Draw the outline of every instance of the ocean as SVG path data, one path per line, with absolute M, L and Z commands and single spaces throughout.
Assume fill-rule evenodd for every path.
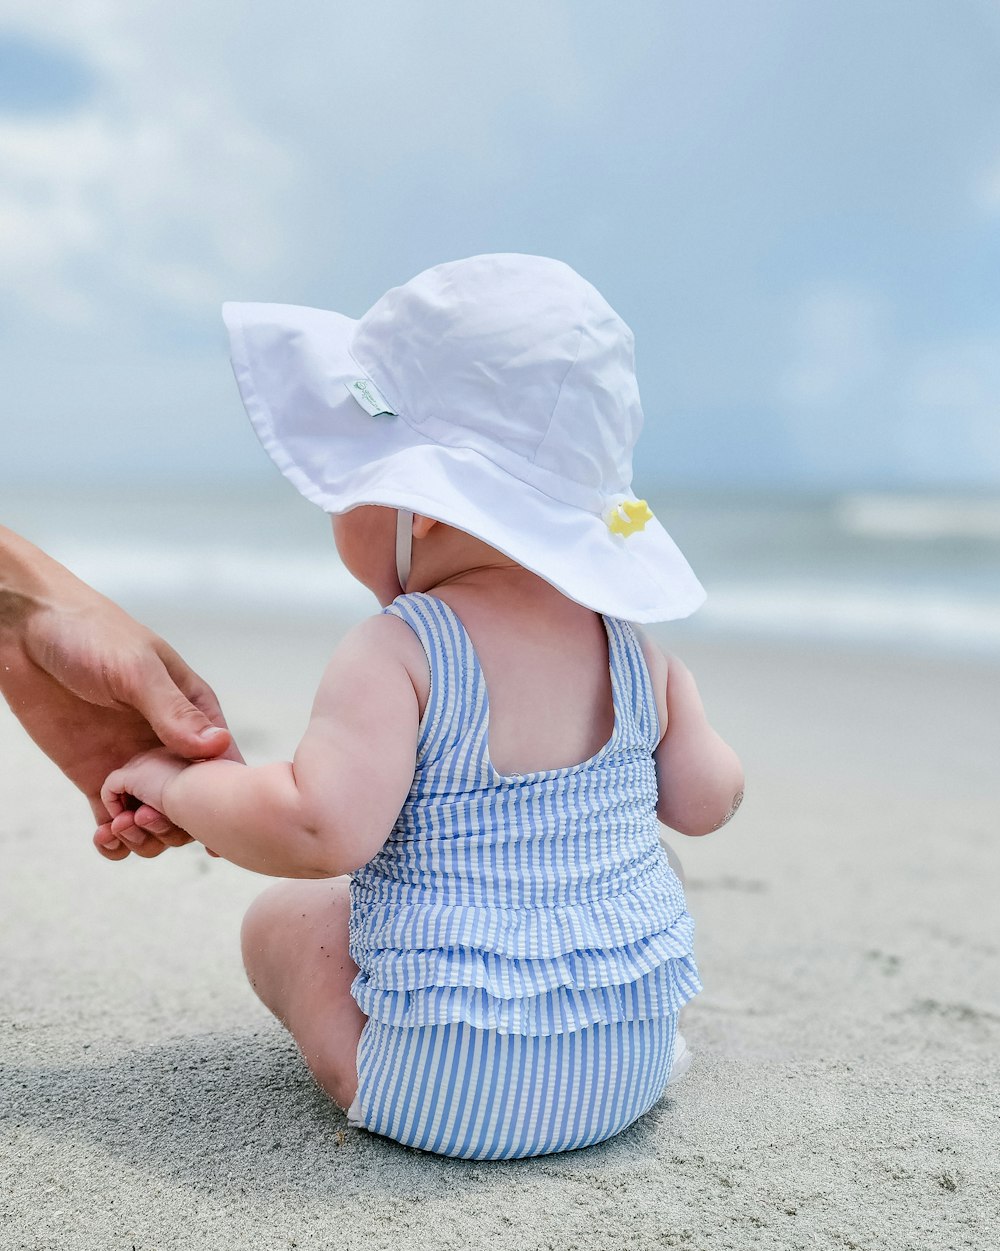
M 1000 661 L 1000 495 L 863 492 L 758 495 L 675 491 L 652 496 L 649 503 L 685 553 L 709 593 L 705 606 L 690 619 L 666 627 L 677 640 L 713 636 L 932 652 Z M 179 488 L 125 481 L 105 491 L 2 488 L 0 518 L 139 617 L 183 614 L 198 617 L 360 618 L 375 609 L 374 599 L 348 575 L 337 559 L 327 519 L 280 480 L 241 489 Z

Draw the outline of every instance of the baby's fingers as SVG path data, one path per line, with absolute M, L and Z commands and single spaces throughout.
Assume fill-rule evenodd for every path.
M 124 770 L 116 770 L 107 777 L 101 789 L 101 800 L 110 816 L 114 818 L 126 810 L 128 790 L 124 780 Z

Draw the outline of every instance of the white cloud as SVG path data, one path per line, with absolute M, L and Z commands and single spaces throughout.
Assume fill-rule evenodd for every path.
M 899 470 L 934 480 L 960 443 L 980 450 L 969 474 L 1000 456 L 992 398 L 1000 388 L 980 348 L 952 341 L 975 322 L 960 280 L 972 248 L 955 223 L 991 233 L 1000 212 L 1000 166 L 990 126 L 1000 100 L 993 80 L 969 73 L 969 24 L 918 21 L 906 29 L 876 6 L 847 17 L 833 5 L 817 29 L 810 10 L 785 4 L 688 6 L 641 0 L 617 8 L 594 0 L 503 0 L 502 5 L 435 0 L 297 0 L 291 5 L 252 5 L 243 0 L 3 0 L 3 23 L 88 64 L 97 88 L 74 115 L 0 119 L 0 295 L 6 335 L 5 381 L 30 409 L 40 394 L 36 362 L 52 358 L 52 320 L 92 324 L 99 330 L 61 338 L 86 358 L 88 373 L 51 379 L 25 462 L 48 463 L 55 429 L 70 464 L 92 428 L 133 430 L 135 415 L 172 393 L 177 448 L 201 437 L 206 415 L 227 385 L 215 305 L 224 298 L 302 300 L 359 313 L 387 286 L 447 256 L 508 245 L 566 256 L 637 326 L 642 390 L 654 413 L 658 394 L 706 425 L 739 473 L 745 413 L 761 411 L 780 463 L 810 479 Z M 168 446 L 141 443 L 130 454 L 164 460 Z M 851 281 L 822 281 L 836 264 Z M 132 362 L 147 361 L 142 385 Z
M 972 334 L 929 343 L 908 340 L 899 332 L 894 312 L 877 292 L 855 286 L 830 283 L 807 292 L 794 307 L 788 363 L 777 383 L 777 401 L 800 464 L 815 478 L 833 480 L 854 477 L 860 468 L 884 479 L 951 480 L 996 478 L 1000 473 L 1000 334 Z
M 135 7 L 111 2 L 62 5 L 56 18 L 40 6 L 12 5 L 21 31 L 71 46 L 94 70 L 98 87 L 77 113 L 44 117 L 8 116 L 0 119 L 0 281 L 21 305 L 41 315 L 77 319 L 119 308 L 123 291 L 132 307 L 163 307 L 181 312 L 218 298 L 227 284 L 270 270 L 281 261 L 286 236 L 277 205 L 290 172 L 287 159 L 276 143 L 243 116 L 224 85 L 190 65 L 174 40 L 157 41 L 155 26 L 139 26 Z M 164 10 L 147 5 L 139 17 L 152 20 Z
M 250 12 L 240 3 L 145 0 L 67 0 L 56 8 L 25 0 L 7 0 L 4 19 L 23 33 L 80 57 L 94 71 L 99 87 L 80 112 L 66 116 L 0 118 L 0 282 L 38 315 L 107 316 L 114 307 L 192 310 L 241 290 L 292 285 L 317 262 L 301 238 L 317 237 L 329 264 L 355 257 L 358 244 L 336 227 L 345 199 L 357 208 L 367 196 L 406 198 L 394 172 L 419 156 L 461 164 L 463 183 L 512 183 L 523 159 L 518 133 L 504 123 L 510 101 L 543 100 L 547 116 L 570 119 L 585 109 L 587 84 L 574 52 L 572 6 L 509 3 L 501 8 L 396 4 L 307 4 L 291 10 Z

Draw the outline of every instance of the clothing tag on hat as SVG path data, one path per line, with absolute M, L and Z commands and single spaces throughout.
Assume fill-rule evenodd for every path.
M 374 416 L 381 415 L 394 416 L 398 415 L 387 402 L 373 382 L 366 378 L 361 378 L 345 384 L 350 393 L 369 415 Z

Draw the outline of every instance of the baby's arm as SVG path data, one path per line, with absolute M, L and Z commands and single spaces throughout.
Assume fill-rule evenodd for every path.
M 661 724 L 665 729 L 655 752 L 658 787 L 657 815 L 664 824 L 685 835 L 695 836 L 707 834 L 719 828 L 733 816 L 743 799 L 744 775 L 739 758 L 710 725 L 693 677 L 685 665 L 674 655 L 666 656 L 648 640 L 644 640 L 644 649 L 656 693 Z
M 253 871 L 283 877 L 322 878 L 349 872 L 368 862 L 384 843 L 403 804 L 413 777 L 418 727 L 418 700 L 403 655 L 402 623 L 391 617 L 374 617 L 352 630 L 331 660 L 316 696 L 309 725 L 292 761 L 251 768 L 231 761 L 211 761 L 180 768 L 152 752 L 110 775 L 101 796 L 116 817 L 125 812 L 127 794 L 151 805 L 218 855 Z

